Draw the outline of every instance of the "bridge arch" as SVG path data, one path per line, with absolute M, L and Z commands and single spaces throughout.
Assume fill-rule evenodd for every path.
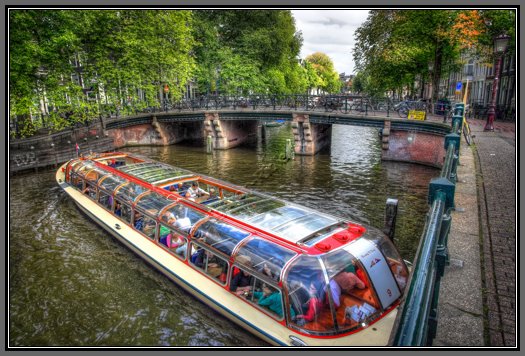
M 299 155 L 313 155 L 331 143 L 331 130 L 333 124 L 365 126 L 378 128 L 382 142 L 382 159 L 387 160 L 413 162 L 438 167 L 442 166 L 445 152 L 444 145 L 444 136 L 450 133 L 450 126 L 441 123 L 393 118 L 385 116 L 368 116 L 326 112 L 240 109 L 236 110 L 198 110 L 190 112 L 175 112 L 145 113 L 127 117 L 108 119 L 104 120 L 104 127 L 109 136 L 113 138 L 116 148 L 131 145 L 165 145 L 174 144 L 189 139 L 202 139 L 208 135 L 212 137 L 214 149 L 229 149 L 242 144 L 251 135 L 256 132 L 256 124 L 261 121 L 285 120 L 291 122 L 294 137 L 295 153 Z

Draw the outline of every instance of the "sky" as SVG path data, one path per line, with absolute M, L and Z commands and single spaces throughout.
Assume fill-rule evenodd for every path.
M 296 22 L 296 29 L 302 32 L 303 38 L 303 44 L 300 55 L 303 59 L 307 56 L 315 52 L 322 52 L 328 55 L 332 59 L 336 72 L 341 73 L 352 74 L 354 69 L 352 50 L 355 42 L 354 35 L 355 30 L 365 21 L 368 15 L 368 10 L 348 10 L 291 10 Z

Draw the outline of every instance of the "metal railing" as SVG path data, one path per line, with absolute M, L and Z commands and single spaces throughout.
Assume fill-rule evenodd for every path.
M 455 111 L 452 121 L 452 132 L 445 136 L 445 142 L 446 154 L 444 163 L 439 177 L 432 179 L 429 186 L 429 201 L 430 207 L 422 236 L 412 268 L 405 296 L 401 304 L 389 342 L 390 346 L 430 346 L 437 333 L 437 311 L 440 282 L 444 274 L 445 266 L 449 264 L 449 257 L 447 245 L 451 222 L 450 212 L 453 210 L 457 167 L 459 158 L 460 138 L 464 112 L 464 104 L 456 104 Z
M 246 96 L 224 95 L 203 95 L 191 99 L 187 98 L 175 101 L 166 100 L 151 102 L 125 102 L 114 104 L 103 104 L 81 112 L 72 111 L 70 107 L 66 108 L 54 108 L 54 114 L 62 116 L 70 123 L 70 127 L 76 127 L 87 125 L 92 121 L 138 115 L 146 113 L 175 112 L 186 112 L 214 110 L 238 110 L 299 111 L 322 112 L 367 116 L 383 116 L 390 117 L 395 111 L 396 102 L 387 98 L 377 99 L 348 94 L 344 95 L 320 95 L 298 94 L 286 95 L 272 94 L 266 95 L 255 94 Z M 39 114 L 31 117 L 32 123 L 39 129 L 45 129 L 54 130 L 50 114 Z M 15 116 L 10 118 L 10 135 L 14 138 L 19 138 L 19 119 Z M 76 117 L 81 114 L 82 118 Z M 398 112 L 395 116 L 400 116 Z

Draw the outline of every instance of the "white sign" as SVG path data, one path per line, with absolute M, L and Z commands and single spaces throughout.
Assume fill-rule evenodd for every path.
M 395 280 L 388 264 L 384 257 L 375 244 L 367 240 L 362 238 L 349 245 L 349 250 L 354 256 L 360 260 L 363 266 L 367 271 L 370 279 L 376 290 L 382 306 L 385 309 L 401 296 L 401 293 Z

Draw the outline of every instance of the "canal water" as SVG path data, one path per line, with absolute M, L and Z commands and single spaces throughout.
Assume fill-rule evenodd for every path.
M 245 331 L 193 298 L 131 252 L 86 217 L 56 184 L 53 170 L 11 177 L 9 189 L 10 220 L 9 239 L 9 346 L 180 346 L 184 347 L 201 346 L 267 346 L 265 342 Z M 292 161 L 284 157 L 286 139 L 293 139 L 289 125 L 278 127 L 265 127 L 265 139 L 258 132 L 247 146 L 207 154 L 202 144 L 184 144 L 165 147 L 132 147 L 125 150 L 254 189 L 316 209 L 379 228 L 383 226 L 386 199 L 392 197 L 400 200 L 396 229 L 396 243 L 405 259 L 412 260 L 415 254 L 428 208 L 427 202 L 428 182 L 439 174 L 438 169 L 412 164 L 380 161 L 381 147 L 377 129 L 334 124 L 331 147 L 313 157 L 296 156 Z

